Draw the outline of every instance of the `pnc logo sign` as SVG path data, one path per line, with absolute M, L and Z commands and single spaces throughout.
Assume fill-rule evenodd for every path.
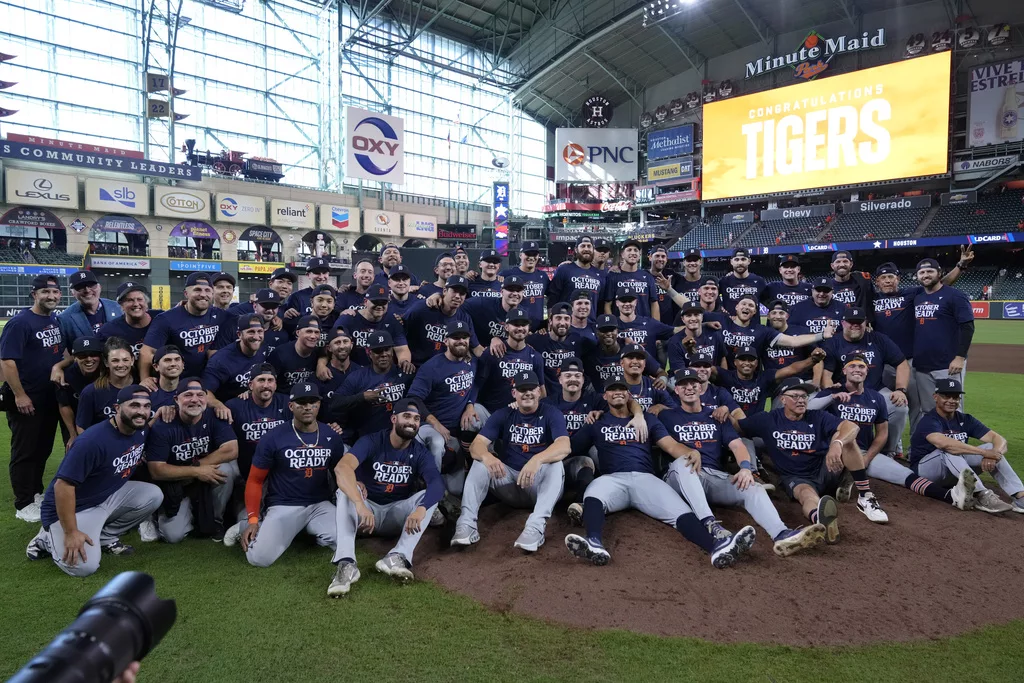
M 586 155 L 583 147 L 575 143 L 571 143 L 566 145 L 562 152 L 563 159 L 570 165 L 577 166 L 583 163 L 586 159 Z
M 362 119 L 355 127 L 355 133 L 352 137 L 352 147 L 357 152 L 353 157 L 364 171 L 377 176 L 385 176 L 395 169 L 398 163 L 397 155 L 399 148 L 399 138 L 392 126 L 386 121 L 378 117 L 373 116 Z M 389 159 L 381 166 L 368 155 L 373 153 L 379 160 L 382 156 Z

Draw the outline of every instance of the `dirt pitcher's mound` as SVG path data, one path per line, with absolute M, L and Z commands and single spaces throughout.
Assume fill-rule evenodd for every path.
M 1006 513 L 1003 519 L 975 511 L 964 512 L 890 485 L 874 485 L 891 520 L 886 526 L 871 523 L 851 503 L 840 506 L 841 543 L 788 558 L 774 556 L 767 534 L 757 526 L 758 539 L 750 557 L 730 570 L 714 569 L 708 557 L 671 528 L 633 511 L 608 516 L 604 539 L 613 559 L 606 567 L 593 567 L 575 559 L 564 547 L 563 536 L 572 531 L 560 507 L 548 526 L 546 544 L 533 556 L 512 548 L 528 513 L 496 505 L 483 508 L 480 520 L 481 542 L 465 550 L 439 549 L 437 530 L 430 530 L 417 549 L 416 575 L 470 596 L 496 610 L 510 611 L 578 627 L 615 628 L 661 635 L 695 637 L 717 642 L 759 642 L 795 645 L 837 645 L 947 637 L 986 625 L 1024 618 L 1024 515 Z M 721 518 L 733 530 L 753 521 L 743 512 L 722 509 Z M 795 503 L 779 504 L 784 521 L 794 527 L 801 523 Z M 372 547 L 384 553 L 389 546 L 384 541 L 372 541 Z

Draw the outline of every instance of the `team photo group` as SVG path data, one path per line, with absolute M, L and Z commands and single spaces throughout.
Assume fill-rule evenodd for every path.
M 1024 485 L 1006 460 L 1007 441 L 964 407 L 974 319 L 970 300 L 951 285 L 975 258 L 968 246 L 955 264 L 924 258 L 909 277 L 890 262 L 861 274 L 850 251 L 833 252 L 830 272 L 805 273 L 794 255 L 777 257 L 778 281 L 752 274 L 750 253 L 736 248 L 724 277 L 707 275 L 700 250 L 690 250 L 673 270 L 666 249 L 628 241 L 615 245 L 583 235 L 552 276 L 539 269 L 540 246 L 524 241 L 514 268 L 497 251 L 484 251 L 475 265 L 461 247 L 437 257 L 431 281 L 417 279 L 394 244 L 357 263 L 339 289 L 327 259 L 310 258 L 301 290 L 297 272 L 280 267 L 250 299 L 239 304 L 232 273 L 191 273 L 169 311 L 152 310 L 148 290 L 128 280 L 106 293 L 89 269 L 72 274 L 65 292 L 54 275 L 35 276 L 29 305 L 6 324 L 0 337 L 1 400 L 11 432 L 10 478 L 30 560 L 50 560 L 71 577 L 96 573 L 103 555 L 133 555 L 133 540 L 177 544 L 189 536 L 223 542 L 255 567 L 269 567 L 304 533 L 333 551 L 333 577 L 325 570 L 328 596 L 344 596 L 360 578 L 355 539 L 371 535 L 396 539 L 375 568 L 398 579 L 413 579 L 414 553 L 428 527 L 440 527 L 454 550 L 475 544 L 488 530 L 477 518 L 489 501 L 530 511 L 520 535 L 507 541 L 520 553 L 535 553 L 544 545 L 549 517 L 565 515 L 576 530 L 559 540 L 575 558 L 600 566 L 611 561 L 603 529 L 607 515 L 631 508 L 673 527 L 718 569 L 741 563 L 761 533 L 782 558 L 839 542 L 842 504 L 876 524 L 886 524 L 885 486 L 894 485 L 935 500 L 934 514 L 1024 514 Z M 751 524 L 726 530 L 715 509 L 744 508 Z M 51 482 L 43 478 L 59 433 L 66 450 Z M 800 508 L 802 526 L 786 525 L 778 510 Z

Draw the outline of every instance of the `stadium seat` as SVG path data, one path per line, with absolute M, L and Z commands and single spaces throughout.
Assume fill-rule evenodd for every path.
M 862 214 L 839 214 L 828 230 L 831 236 L 828 240 L 840 242 L 870 239 L 886 239 L 911 236 L 917 229 L 929 209 L 906 209 L 890 211 L 871 212 Z
M 48 265 L 62 265 L 81 266 L 83 260 L 82 255 L 70 254 L 63 250 L 55 249 L 42 249 L 38 248 L 29 250 L 38 263 Z
M 940 208 L 925 231 L 924 236 L 967 234 L 979 234 L 1017 231 L 1019 225 L 1024 218 L 1023 190 L 1008 190 L 981 195 L 977 204 L 971 204 L 944 206 Z

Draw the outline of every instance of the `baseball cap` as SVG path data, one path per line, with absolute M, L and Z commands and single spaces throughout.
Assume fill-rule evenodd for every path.
M 244 315 L 239 317 L 237 321 L 237 331 L 240 332 L 246 329 L 263 329 L 263 322 L 260 316 L 255 314 L 251 314 L 249 315 Z
M 284 279 L 288 279 L 294 284 L 297 280 L 297 275 L 288 268 L 285 267 L 274 270 L 269 279 L 271 280 Z
M 962 386 L 961 382 L 952 378 L 935 379 L 935 393 L 946 394 L 961 394 L 965 393 Z
M 636 344 L 626 344 L 623 348 L 620 354 L 620 358 L 624 358 L 630 356 L 640 356 L 646 359 L 647 353 L 643 346 Z
M 619 329 L 619 321 L 617 317 L 609 314 L 601 314 L 596 321 L 596 330 L 611 329 Z
M 198 285 L 213 286 L 210 277 L 207 273 L 197 272 L 193 272 L 188 275 L 185 282 L 185 286 L 186 288 Z
M 604 388 L 606 391 L 614 387 L 619 387 L 628 389 L 629 385 L 623 372 L 613 371 L 611 375 L 604 381 Z
M 453 253 L 448 251 L 439 254 L 435 259 L 435 268 L 444 258 L 454 259 Z
M 308 260 L 306 266 L 306 272 L 326 271 L 330 272 L 330 265 L 327 259 L 320 257 L 313 257 Z
M 530 318 L 527 312 L 520 308 L 514 308 L 508 312 L 505 319 L 506 323 L 514 323 L 529 322 Z
M 677 383 L 689 380 L 696 381 L 701 381 L 696 371 L 689 367 L 677 371 L 674 376 Z
M 455 320 L 446 324 L 446 337 L 465 336 L 470 336 L 470 327 L 465 321 Z
M 583 290 L 573 290 L 568 299 L 570 303 L 580 300 L 591 300 L 591 293 L 587 291 Z
M 135 292 L 140 292 L 144 294 L 148 294 L 146 288 L 139 284 L 129 281 L 128 282 L 124 282 L 119 285 L 116 291 L 115 300 L 119 302 L 129 294 Z
M 96 337 L 90 336 L 82 336 L 75 339 L 72 346 L 72 356 L 85 355 L 97 355 L 101 354 L 102 344 Z
M 663 246 L 655 246 L 648 250 L 648 256 L 650 257 L 657 253 L 663 253 L 667 254 L 668 253 L 667 249 Z
M 340 325 L 332 328 L 328 333 L 327 344 L 337 338 L 342 337 L 352 339 L 352 337 L 348 330 L 344 327 Z
M 736 257 L 741 256 L 749 258 L 750 255 L 748 250 L 744 248 L 735 248 L 732 257 Z
M 797 256 L 793 254 L 784 254 L 779 256 L 779 267 L 789 264 L 796 265 L 800 265 L 800 262 Z
M 251 381 L 262 375 L 270 375 L 276 378 L 277 374 L 275 367 L 271 364 L 267 362 L 259 362 L 251 365 L 248 369 L 249 381 Z
M 590 243 L 592 246 L 594 243 L 593 239 L 588 235 L 581 235 L 576 239 L 575 244 L 577 247 L 584 243 Z
M 510 275 L 505 277 L 500 288 L 507 290 L 522 290 L 526 287 L 523 279 L 516 275 Z
M 479 260 L 481 261 L 494 262 L 500 263 L 502 261 L 502 257 L 496 250 L 490 249 L 492 250 L 487 250 L 481 253 Z
M 627 285 L 619 285 L 616 290 L 616 299 L 619 300 L 638 299 L 638 295 L 636 290 L 634 287 Z
M 175 396 L 180 395 L 190 390 L 200 390 L 205 391 L 205 388 L 200 378 L 195 376 L 185 378 L 180 380 L 176 389 L 175 390 Z
M 834 290 L 834 285 L 832 279 L 827 277 L 820 277 L 812 280 L 811 284 L 813 289 L 821 289 Z
M 870 365 L 869 364 L 866 358 L 863 354 L 854 352 L 850 354 L 845 357 L 844 366 L 852 362 L 856 362 L 858 361 L 866 365 Z
M 931 258 L 925 258 L 918 262 L 915 270 L 918 271 L 928 268 L 932 268 L 940 271 L 940 266 L 936 260 Z
M 516 374 L 513 383 L 515 389 L 520 391 L 540 387 L 540 382 L 536 374 L 530 370 L 525 370 Z
M 375 350 L 385 348 L 390 348 L 394 347 L 394 342 L 389 332 L 385 330 L 380 330 L 370 334 L 367 339 L 366 344 L 369 349 Z
M 814 384 L 805 382 L 796 376 L 782 381 L 777 388 L 776 395 L 780 395 L 792 390 L 798 390 L 810 394 L 816 393 L 817 389 Z
M 558 302 L 549 308 L 549 318 L 559 314 L 571 315 L 572 311 L 572 308 L 570 304 L 566 302 Z
M 307 314 L 299 318 L 296 325 L 295 331 L 308 328 L 320 329 L 320 324 L 319 320 L 315 315 Z
M 520 252 L 523 253 L 535 252 L 539 253 L 540 249 L 539 243 L 535 241 L 527 241 L 523 242 L 520 248 Z
M 701 250 L 696 248 L 690 248 L 685 251 L 684 256 L 684 260 L 701 260 L 702 256 Z
M 389 279 L 411 279 L 411 274 L 408 268 L 402 264 L 398 264 L 392 267 L 390 274 L 388 276 Z
M 227 272 L 221 272 L 217 273 L 212 280 L 212 284 L 216 284 L 221 281 L 225 281 L 230 282 L 234 287 L 236 284 L 236 280 L 234 276 Z
M 866 320 L 867 316 L 863 308 L 855 307 L 850 307 L 845 310 L 843 317 L 843 321 L 856 322 L 862 322 Z
M 401 251 L 398 245 L 394 243 L 388 243 L 386 244 L 385 244 L 381 251 L 381 253 L 390 249 L 393 249 L 397 251 Z
M 137 396 L 135 395 L 144 394 L 148 399 L 149 395 L 149 391 L 144 387 L 138 384 L 131 384 L 119 390 L 116 396 L 115 405 L 119 405 L 128 402 Z
M 464 254 L 468 254 L 465 248 L 462 244 L 457 244 L 454 249 L 452 253 L 458 253 L 460 252 Z
M 72 289 L 76 289 L 79 287 L 99 283 L 94 273 L 89 270 L 80 270 L 70 275 L 68 279 L 69 285 Z
M 642 245 L 638 240 L 630 238 L 621 244 L 620 251 L 625 249 L 629 247 L 634 247 L 642 251 Z
M 423 415 L 426 411 L 422 409 L 420 400 L 416 397 L 408 397 L 397 400 L 393 405 L 392 414 L 396 415 L 406 412 L 414 412 L 418 414 Z
M 319 400 L 321 397 L 317 384 L 312 382 L 306 382 L 293 385 L 290 393 L 289 400 L 295 402 L 304 399 L 310 399 Z
M 734 355 L 734 358 L 749 358 L 758 359 L 758 354 L 753 347 L 747 346 L 743 346 L 738 348 Z
M 376 284 L 369 287 L 366 292 L 364 298 L 372 302 L 382 301 L 386 303 L 389 299 L 389 290 L 382 285 Z
M 182 358 L 183 356 L 181 349 L 175 345 L 165 345 L 157 350 L 154 354 L 153 360 L 154 364 L 158 363 L 162 358 L 168 355 L 177 355 Z
M 611 251 L 612 247 L 611 243 L 607 239 L 601 238 L 597 238 L 594 242 L 594 246 L 596 251 Z
M 281 301 L 280 297 L 276 291 L 268 288 L 262 288 L 256 292 L 256 302 L 263 306 L 268 307 L 272 305 L 280 305 Z
M 845 258 L 853 262 L 853 257 L 851 252 L 844 250 L 840 250 L 835 252 L 834 252 L 831 258 L 831 262 L 835 262 L 837 260 L 841 258 Z
M 771 302 L 768 307 L 769 311 L 779 308 L 784 311 L 789 312 L 789 307 L 788 303 L 784 300 L 780 299 L 776 299 Z
M 572 356 L 563 360 L 560 366 L 560 372 L 583 372 L 583 363 L 578 357 Z
M 46 288 L 59 288 L 60 286 L 56 276 L 49 274 L 42 274 L 36 276 L 32 281 L 31 291 L 35 291 Z
M 705 366 L 709 367 L 713 365 L 713 357 L 711 354 L 703 353 L 697 353 L 697 354 L 687 359 L 689 367 L 700 366 Z
M 700 281 L 698 288 L 703 286 L 710 285 L 718 288 L 719 284 L 718 279 L 713 276 L 708 275 L 703 277 Z
M 686 315 L 684 314 L 695 312 L 703 314 L 703 309 L 698 302 L 694 301 L 689 301 L 681 308 L 681 315 Z
M 337 294 L 336 290 L 332 286 L 328 284 L 323 284 L 313 288 L 311 294 L 311 298 L 321 295 L 328 295 L 332 297 L 332 298 L 336 298 Z
M 875 277 L 878 277 L 882 275 L 891 274 L 899 275 L 899 269 L 893 262 L 886 262 L 877 267 L 874 273 Z
M 446 280 L 445 287 L 446 289 L 451 288 L 459 288 L 468 293 L 468 281 L 464 276 L 458 275 L 453 275 Z

